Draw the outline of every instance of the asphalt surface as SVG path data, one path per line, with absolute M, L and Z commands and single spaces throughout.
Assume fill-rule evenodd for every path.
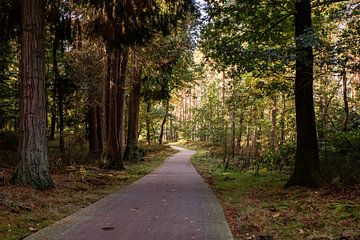
M 174 146 L 180 152 L 170 157 L 156 170 L 127 187 L 112 194 L 74 214 L 26 238 L 28 240 L 40 239 L 63 240 L 151 240 L 190 240 L 194 239 L 209 240 L 224 240 L 233 239 L 222 209 L 215 196 L 191 164 L 190 158 L 196 152 Z

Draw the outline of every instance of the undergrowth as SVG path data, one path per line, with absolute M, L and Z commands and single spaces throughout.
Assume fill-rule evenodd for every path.
M 282 172 L 261 170 L 257 173 L 250 171 L 245 172 L 231 169 L 224 170 L 222 166 L 222 159 L 210 156 L 209 151 L 201 150 L 193 157 L 193 163 L 200 174 L 204 177 L 216 194 L 223 206 L 234 236 L 238 239 L 350 239 L 360 239 L 360 186 L 340 186 L 334 183 L 320 189 L 312 189 L 296 187 L 286 189 L 283 187 L 289 177 Z

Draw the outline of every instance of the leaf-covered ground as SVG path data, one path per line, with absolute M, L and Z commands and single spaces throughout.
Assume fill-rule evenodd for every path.
M 52 176 L 56 186 L 54 190 L 41 191 L 26 187 L 20 187 L 9 184 L 11 169 L 4 168 L 0 170 L 0 176 L 5 176 L 5 186 L 0 186 L 0 239 L 21 239 L 40 229 L 45 227 L 82 208 L 123 187 L 132 183 L 153 170 L 161 164 L 165 158 L 177 151 L 167 147 L 154 146 L 146 151 L 147 153 L 142 162 L 126 165 L 126 171 L 110 171 L 94 167 L 80 166 L 67 168 L 64 172 L 53 172 Z
M 296 187 L 284 189 L 283 187 L 288 177 L 282 173 L 262 171 L 256 175 L 251 172 L 244 172 L 232 170 L 223 171 L 220 159 L 212 158 L 207 151 L 199 151 L 193 158 L 193 162 L 197 170 L 206 180 L 214 191 L 223 206 L 234 236 L 238 239 L 337 239 L 360 239 L 360 185 L 344 186 L 335 181 L 322 189 L 312 189 Z

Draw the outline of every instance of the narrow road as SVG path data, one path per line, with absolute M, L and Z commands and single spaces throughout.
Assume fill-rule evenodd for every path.
M 224 240 L 233 239 L 222 209 L 215 196 L 191 164 L 190 158 L 196 152 L 174 146 L 180 152 L 170 157 L 156 170 L 126 188 L 116 192 L 80 211 L 26 238 L 30 240 L 38 239 L 65 240 L 156 240 L 190 240 L 194 239 L 209 240 Z

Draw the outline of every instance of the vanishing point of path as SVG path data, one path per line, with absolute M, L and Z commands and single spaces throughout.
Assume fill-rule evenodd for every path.
M 38 239 L 65 240 L 186 240 L 198 239 L 205 240 L 226 240 L 233 239 L 222 209 L 213 193 L 195 170 L 190 161 L 191 156 L 196 152 L 174 146 L 180 152 L 170 157 L 156 170 L 127 187 L 112 194 L 82 210 L 26 238 L 30 240 Z

